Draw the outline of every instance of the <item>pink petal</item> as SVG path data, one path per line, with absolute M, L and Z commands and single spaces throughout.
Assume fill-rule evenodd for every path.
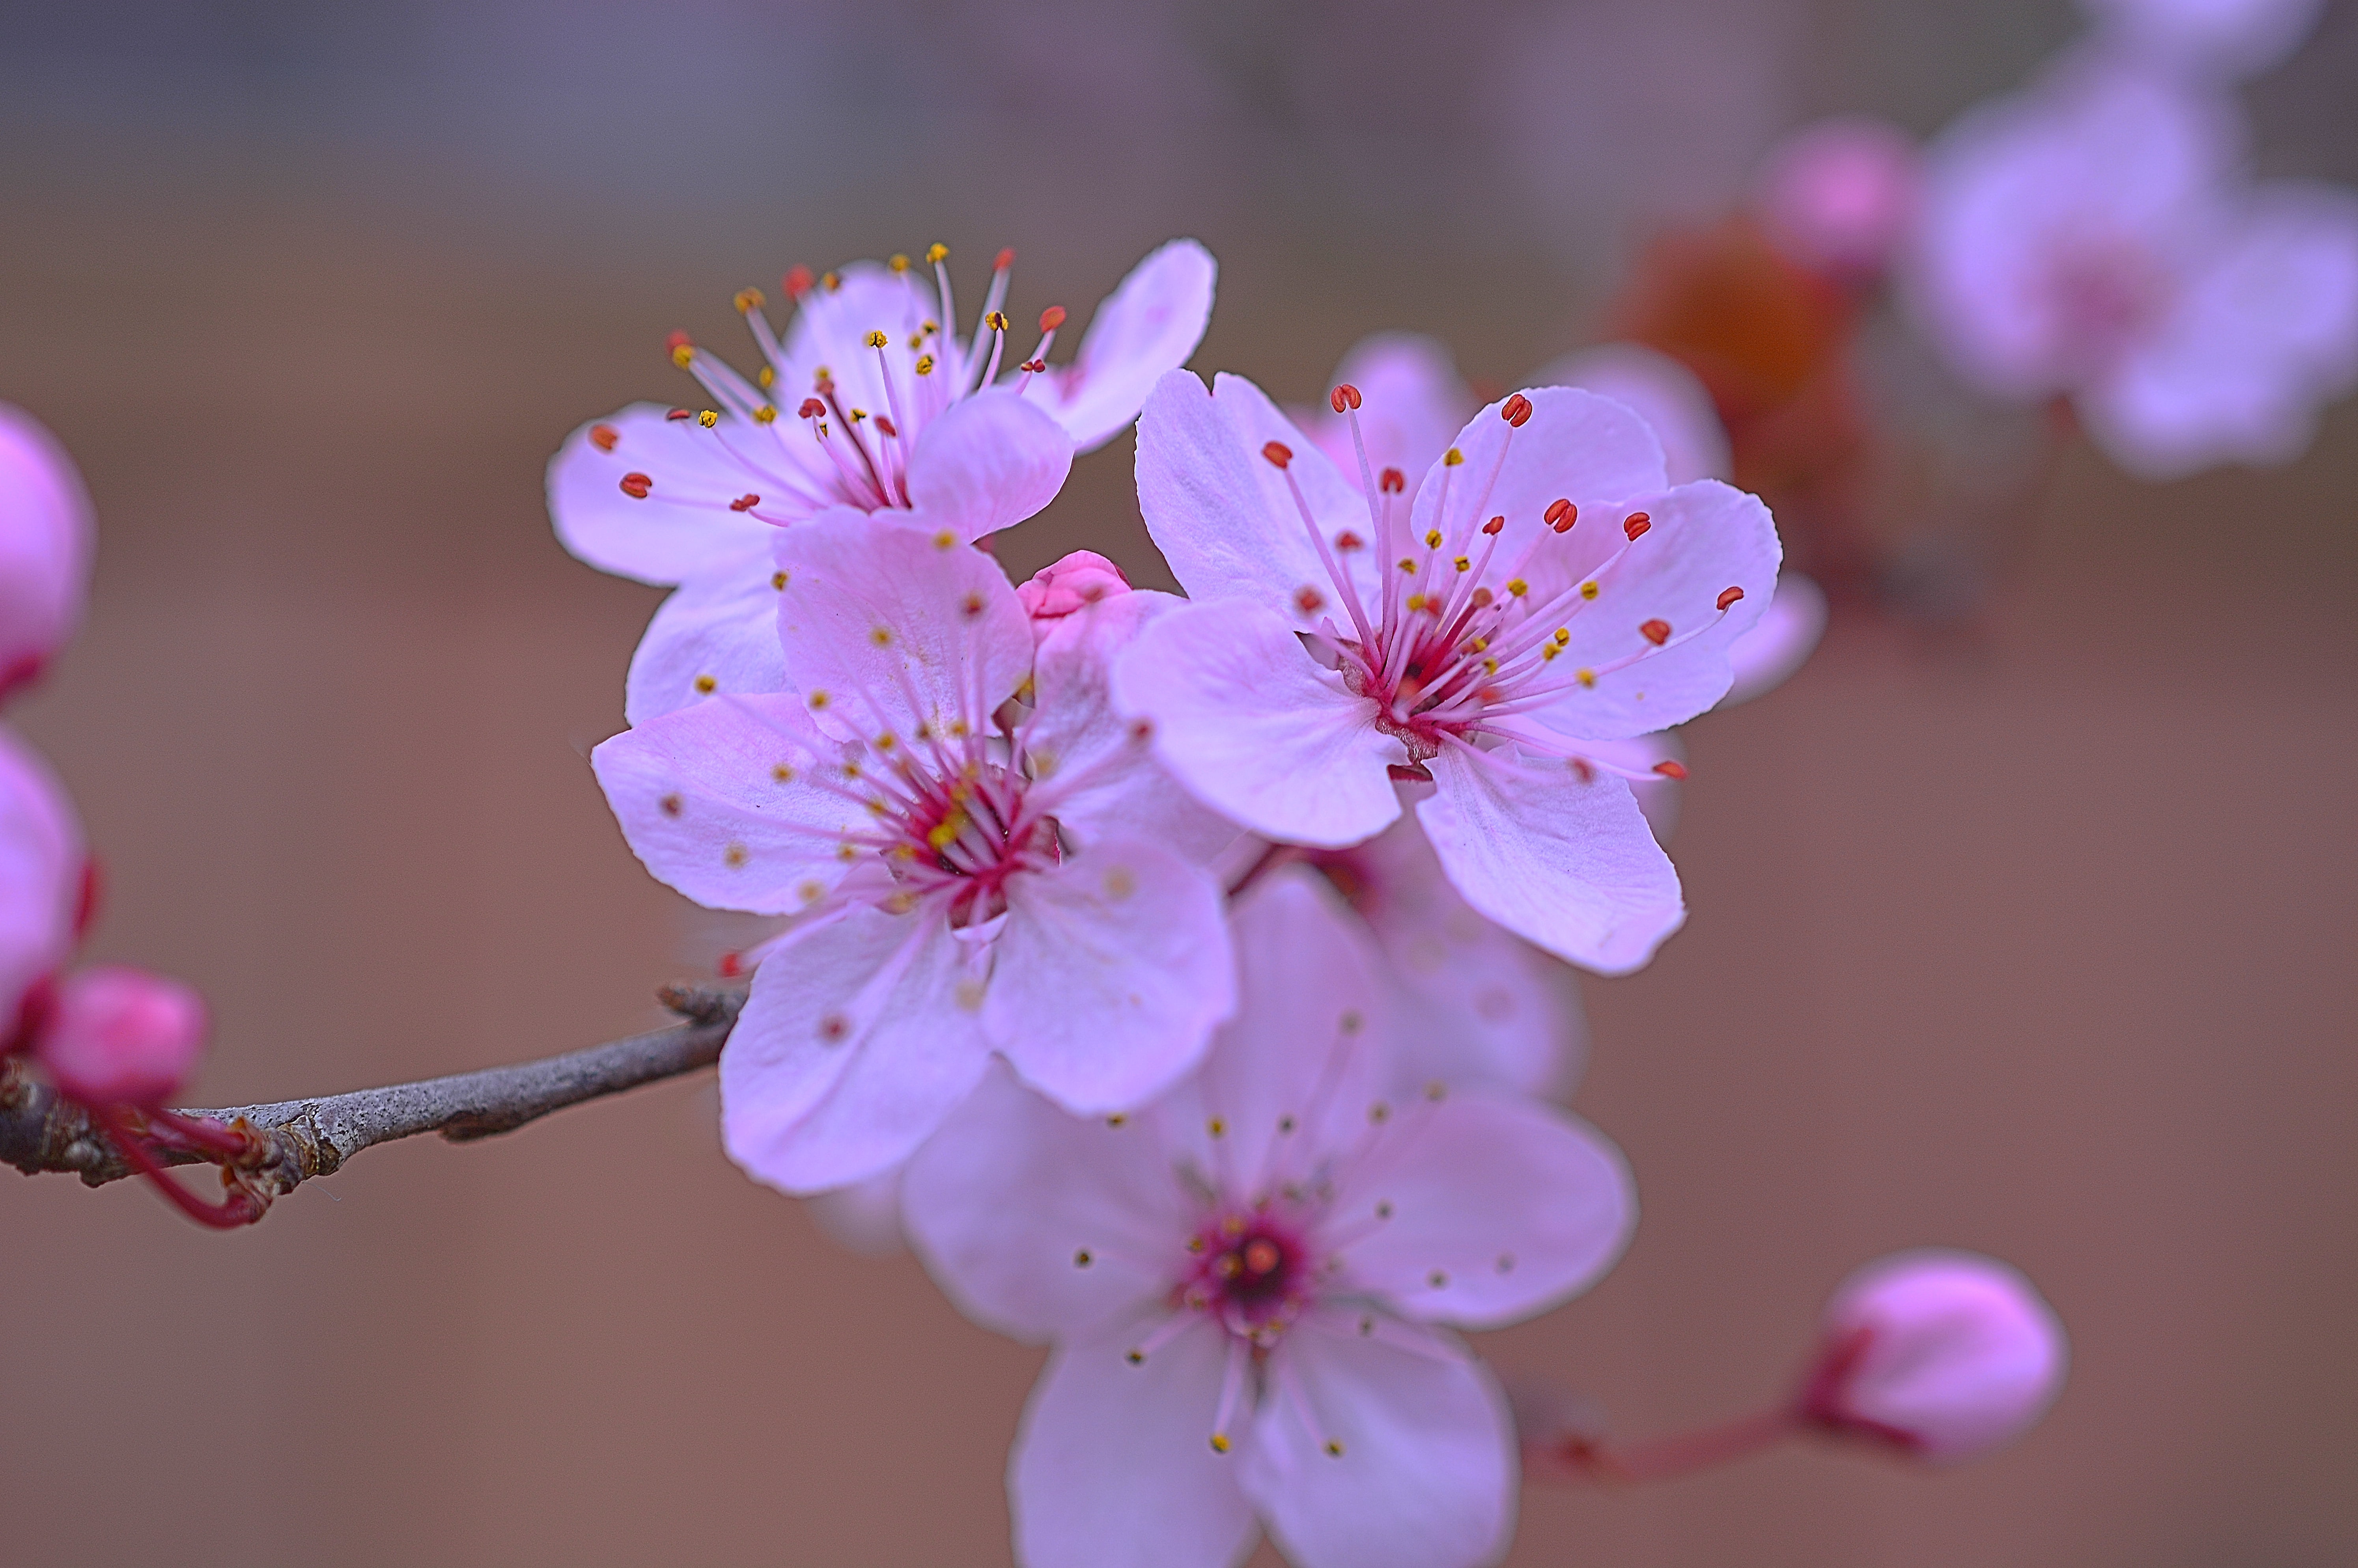
M 1423 478 L 1412 514 L 1412 533 L 1421 537 L 1435 527 L 1447 531 L 1496 515 L 1507 519 L 1498 560 L 1512 560 L 1514 552 L 1538 545 L 1544 559 L 1551 547 L 1583 539 L 1576 523 L 1573 536 L 1550 536 L 1542 527 L 1542 515 L 1558 498 L 1574 501 L 1586 525 L 1600 535 L 1618 526 L 1622 511 L 1602 515 L 1625 499 L 1659 492 L 1666 485 L 1662 443 L 1637 413 L 1617 402 L 1571 387 L 1537 387 L 1527 393 L 1533 412 L 1520 428 L 1509 427 L 1495 403 L 1478 411 L 1458 434 L 1451 449 L 1463 457 L 1460 465 L 1438 459 Z
M 85 860 L 81 832 L 70 801 L 43 760 L 12 732 L 0 728 L 0 1049 L 16 1032 L 26 989 L 60 965 L 73 949 Z
M 1162 1296 L 1184 1270 L 1182 1246 L 1193 1222 L 1160 1139 L 1150 1128 L 1069 1115 L 1020 1083 L 1003 1066 L 994 1069 L 911 1160 L 903 1181 L 902 1210 L 911 1242 L 935 1278 L 968 1316 L 1027 1343 L 1101 1329 Z
M 970 946 L 925 912 L 898 917 L 860 907 L 788 937 L 756 970 L 751 996 L 721 1056 L 722 1130 L 729 1156 L 757 1179 L 793 1194 L 811 1193 L 866 1179 L 904 1161 L 979 1081 L 989 1059 L 978 1018 L 980 987 Z
M 1292 1400 L 1265 1394 L 1242 1468 L 1244 1483 L 1277 1543 L 1296 1568 L 1475 1568 L 1502 1553 L 1513 1523 L 1518 1467 L 1512 1423 L 1504 1398 L 1486 1370 L 1451 1337 L 1399 1323 L 1366 1337 L 1356 1331 L 1361 1314 L 1318 1314 L 1293 1330 L 1271 1357 L 1272 1376 L 1298 1379 L 1309 1417 Z
M 1396 469 L 1414 487 L 1466 422 L 1477 401 L 1457 373 L 1447 348 L 1435 339 L 1411 333 L 1381 333 L 1361 341 L 1346 354 L 1332 381 L 1352 385 L 1363 395 L 1357 420 L 1370 467 L 1379 474 L 1386 467 Z M 1357 456 L 1346 418 L 1323 407 L 1311 411 L 1302 426 L 1347 480 L 1358 477 Z M 1401 496 L 1395 504 L 1412 504 L 1412 489 Z
M 1783 251 L 1806 265 L 1843 280 L 1869 281 L 1880 276 L 1907 236 L 1915 215 L 1920 178 L 1916 143 L 1908 134 L 1887 122 L 1869 116 L 1846 115 L 1820 121 L 1790 135 L 1772 149 L 1756 183 L 1756 198 L 1763 219 Z
M 1637 1206 L 1631 1176 L 1620 1153 L 1587 1125 L 1552 1107 L 1477 1088 L 1404 1109 L 1377 1133 L 1362 1155 L 1337 1169 L 1331 1224 L 1347 1234 L 1335 1247 L 1357 1281 L 1387 1297 L 1407 1316 L 1473 1328 L 1500 1327 L 1550 1308 L 1593 1285 L 1617 1260 L 1634 1227 Z M 1368 1217 L 1385 1217 L 1370 1230 Z
M 1429 763 L 1438 787 L 1417 812 L 1451 880 L 1476 910 L 1550 952 L 1601 973 L 1626 973 L 1641 967 L 1684 918 L 1677 877 L 1621 780 L 1603 773 L 1585 783 L 1564 763 L 1472 754 L 1453 746 Z
M 0 696 L 36 676 L 57 654 L 80 622 L 86 596 L 93 531 L 91 503 L 77 469 L 65 450 L 36 419 L 11 405 L 0 402 Z
M 835 763 L 835 748 L 809 721 L 799 700 L 790 697 L 718 697 L 661 717 L 609 739 L 592 751 L 591 765 L 627 840 L 653 875 L 701 904 L 774 914 L 804 911 L 840 880 L 847 867 L 837 849 L 851 836 L 870 832 L 872 819 L 859 803 L 817 784 L 814 778 Z
M 895 273 L 884 263 L 863 259 L 838 269 L 834 287 L 821 286 L 803 295 L 784 335 L 779 386 L 796 402 L 813 391 L 822 370 L 838 384 L 837 401 L 843 409 L 860 408 L 872 415 L 888 411 L 891 405 L 879 368 L 879 353 L 866 342 L 871 331 L 882 330 L 892 340 L 887 349 L 903 388 L 913 384 L 915 352 L 910 346 L 925 321 L 942 319 L 932 281 L 920 268 Z
M 1205 1319 L 1134 1366 L 1126 1358 L 1138 1333 L 1114 1331 L 1061 1345 L 1033 1392 L 1011 1460 L 1009 1481 L 1017 1556 L 1027 1568 L 1236 1568 L 1251 1550 L 1258 1531 L 1239 1485 L 1240 1454 L 1217 1454 L 1209 1445 L 1227 1354 L 1225 1335 Z
M 2326 0 L 2082 0 L 2082 5 L 2104 29 L 2110 42 L 2127 49 L 2162 67 L 2213 79 L 2249 75 L 2265 70 L 2294 51 L 2314 29 Z
M 792 529 L 777 546 L 777 563 L 788 579 L 780 597 L 780 634 L 790 678 L 826 722 L 873 740 L 880 728 L 907 742 L 923 726 L 946 736 L 960 726 L 978 727 L 1030 674 L 1033 643 L 1027 617 L 1004 573 L 989 557 L 967 547 L 954 534 L 836 513 Z
M 1046 373 L 1046 386 L 1026 395 L 1056 417 L 1079 450 L 1092 450 L 1131 424 L 1159 378 L 1184 364 L 1199 344 L 1210 317 L 1217 269 L 1212 255 L 1194 239 L 1174 239 L 1148 254 L 1097 309 L 1073 363 Z
M 776 625 L 780 595 L 772 547 L 778 531 L 773 530 L 759 553 L 687 581 L 671 594 L 654 614 L 633 656 L 626 682 L 626 719 L 634 726 L 701 701 L 713 694 L 777 694 L 790 689 Z
M 674 585 L 765 552 L 777 528 L 759 516 L 730 507 L 750 492 L 763 495 L 764 513 L 785 509 L 791 490 L 809 488 L 770 429 L 754 429 L 730 417 L 711 430 L 692 420 L 670 420 L 663 405 L 639 404 L 576 429 L 547 466 L 546 498 L 560 542 L 573 556 L 602 570 L 655 585 Z M 762 455 L 782 482 L 770 484 L 730 455 L 730 448 Z M 625 491 L 622 481 L 635 474 L 649 481 L 644 498 Z M 610 435 L 611 450 L 600 445 Z
M 1265 838 L 1336 849 L 1369 838 L 1397 817 L 1400 809 L 1386 768 L 1408 759 L 1400 742 L 1374 728 L 1375 703 L 1345 690 L 1340 676 L 1315 664 L 1283 621 L 1249 602 L 1192 604 L 1152 623 L 1115 664 L 1114 694 L 1120 709 L 1152 722 L 1158 755 L 1174 774 L 1206 805 Z
M 907 480 L 914 525 L 946 530 L 967 544 L 1036 514 L 1055 498 L 1070 470 L 1074 442 L 1053 418 L 1010 391 L 988 390 L 955 404 L 925 425 L 909 459 Z
M 1256 385 L 1239 377 L 1221 373 L 1209 393 L 1195 373 L 1179 370 L 1163 378 L 1148 399 L 1140 423 L 1137 481 L 1144 522 L 1174 575 L 1195 600 L 1246 598 L 1283 617 L 1288 625 L 1310 631 L 1327 617 L 1342 618 L 1335 587 L 1286 485 L 1288 470 L 1301 485 L 1314 518 L 1329 540 L 1346 530 L 1371 538 L 1368 509 L 1358 477 L 1339 471 Z M 1371 547 L 1348 557 L 1365 602 L 1375 586 Z M 1272 441 L 1291 452 L 1289 470 L 1281 470 L 1262 454 Z M 1306 589 L 1317 597 L 1311 610 L 1297 596 Z
M 159 1108 L 180 1091 L 199 1064 L 208 1029 L 207 1007 L 195 990 L 177 981 L 127 967 L 95 967 L 71 974 L 58 989 L 54 1010 L 37 1040 L 36 1055 L 59 1089 L 86 1104 Z
M 1812 579 L 1797 571 L 1779 571 L 1771 600 L 1751 628 L 1735 638 L 1727 649 L 1734 682 L 1717 707 L 1730 708 L 1772 691 L 1797 672 L 1814 650 L 1823 632 L 1829 611 L 1824 593 Z
M 1056 624 L 1086 608 L 1133 591 L 1117 564 L 1096 552 L 1075 549 L 1017 586 L 1018 596 L 1033 622 L 1035 636 L 1044 637 Z
M 1536 384 L 1580 388 L 1612 399 L 1635 411 L 1662 443 L 1669 485 L 1679 485 L 1704 479 L 1728 479 L 1733 471 L 1728 438 L 1707 390 L 1690 369 L 1657 351 L 1634 342 L 1610 342 L 1572 353 L 1551 362 L 1531 378 Z
M 1050 872 L 1010 878 L 1006 923 L 993 944 L 994 962 L 983 1018 L 985 1032 L 1024 1079 L 1072 1111 L 1092 1114 L 1134 1108 L 1199 1063 L 1213 1029 L 1235 1006 L 1235 977 L 1219 884 L 1172 851 L 1133 838 L 1103 839 Z

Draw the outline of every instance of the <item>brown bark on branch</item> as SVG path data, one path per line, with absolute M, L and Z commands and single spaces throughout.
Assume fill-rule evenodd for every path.
M 222 1163 L 235 1183 L 265 1203 L 313 1177 L 330 1174 L 367 1147 L 428 1132 L 460 1142 L 507 1132 L 557 1109 L 708 1066 L 716 1061 L 743 1002 L 741 995 L 716 990 L 668 988 L 661 999 L 686 1021 L 678 1026 L 513 1065 L 303 1100 L 178 1113 L 221 1122 L 247 1133 L 247 1155 Z M 82 1109 L 29 1076 L 13 1057 L 0 1068 L 0 1160 L 28 1174 L 66 1171 L 95 1187 L 133 1174 L 135 1170 Z M 169 1164 L 209 1162 L 206 1155 L 159 1146 L 155 1158 Z

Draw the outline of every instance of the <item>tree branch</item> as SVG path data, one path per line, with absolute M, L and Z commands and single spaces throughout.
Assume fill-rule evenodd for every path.
M 178 1112 L 182 1117 L 214 1120 L 246 1132 L 247 1152 L 227 1161 L 162 1143 L 154 1155 L 162 1163 L 219 1162 L 234 1181 L 265 1203 L 313 1177 L 331 1174 L 356 1153 L 371 1146 L 432 1131 L 458 1142 L 505 1133 L 557 1109 L 706 1067 L 715 1063 L 743 1004 L 741 994 L 666 987 L 661 1000 L 687 1021 L 678 1026 L 526 1063 L 305 1100 Z M 137 1173 L 83 1109 L 28 1076 L 14 1057 L 0 1066 L 0 1160 L 28 1174 L 68 1171 L 93 1187 Z

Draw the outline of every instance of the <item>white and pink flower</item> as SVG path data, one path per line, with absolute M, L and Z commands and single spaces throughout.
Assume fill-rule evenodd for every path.
M 40 424 L 15 406 L 0 402 L 0 698 L 38 677 L 79 625 L 86 595 L 92 541 L 92 506 L 77 469 L 60 446 Z
M 2095 58 L 2071 58 L 2026 92 L 1978 108 L 1944 133 L 1928 154 L 1920 229 L 1908 294 L 1920 326 L 1966 380 L 1993 395 L 2026 401 L 2067 395 L 2093 438 L 2121 466 L 2141 478 L 2166 480 L 2223 462 L 2278 463 L 2298 455 L 2310 440 L 2320 408 L 2358 384 L 2358 196 L 2332 187 L 2294 180 L 2246 183 L 2240 125 L 2225 101 L 2160 76 L 2124 70 Z
M 8 730 L 0 728 L 0 1052 L 28 1044 L 35 1013 L 46 1010 L 51 978 L 74 951 L 79 914 L 84 900 L 87 860 L 78 817 L 68 796 L 42 759 Z
M 1050 308 L 1029 357 L 1011 364 L 1005 302 L 1012 254 L 1002 252 L 973 332 L 960 336 L 944 248 L 930 252 L 931 282 L 905 258 L 855 265 L 815 281 L 799 268 L 786 279 L 796 314 L 783 338 L 771 327 L 757 290 L 737 297 L 764 362 L 751 382 L 709 351 L 676 337 L 673 360 L 696 377 L 716 406 L 698 411 L 640 404 L 574 432 L 549 466 L 548 501 L 560 539 L 579 557 L 609 572 L 680 589 L 660 609 L 631 666 L 626 713 L 636 723 L 714 691 L 773 692 L 784 685 L 768 624 L 772 546 L 781 527 L 844 507 L 952 532 L 968 543 L 1030 518 L 1055 497 L 1076 450 L 1093 449 L 1130 423 L 1154 381 L 1191 355 L 1207 323 L 1217 268 L 1195 242 L 1177 239 L 1152 253 L 1102 305 L 1070 364 L 1046 362 L 1066 313 Z
M 1371 838 L 1401 815 L 1396 780 L 1431 780 L 1434 792 L 1414 809 L 1452 881 L 1476 910 L 1543 948 L 1608 973 L 1639 968 L 1683 917 L 1677 882 L 1605 745 L 1682 723 L 1728 691 L 1728 644 L 1756 622 L 1774 586 L 1780 552 L 1766 507 L 1717 481 L 1669 486 L 1660 443 L 1637 416 L 1612 400 L 1562 387 L 1519 394 L 1479 413 L 1426 473 L 1412 508 L 1404 474 L 1363 462 L 1354 486 L 1249 382 L 1223 374 L 1214 390 L 1179 372 L 1159 384 L 1141 417 L 1138 481 L 1148 529 L 1195 602 L 1152 625 L 1116 665 L 1115 690 L 1125 709 L 1151 719 L 1164 764 L 1206 804 L 1268 839 L 1340 849 Z M 1347 384 L 1334 394 L 1338 413 L 1362 400 Z
M 752 994 L 720 1061 L 725 1136 L 732 1156 L 759 1178 L 795 1193 L 839 1187 L 903 1161 L 980 1078 L 994 1050 L 1056 1101 L 1085 1112 L 1132 1108 L 1193 1068 L 1234 996 L 1220 887 L 1199 865 L 1235 835 L 1156 769 L 1144 736 L 1109 704 L 1106 666 L 1116 651 L 1181 605 L 1167 594 L 1127 593 L 1069 617 L 1037 645 L 1022 601 L 995 563 L 957 535 L 841 511 L 787 531 L 775 546 L 774 627 L 795 685 L 786 694 L 719 697 L 646 721 L 599 746 L 591 761 L 629 841 L 655 876 L 702 904 L 798 918 L 755 958 Z
M 1403 1087 L 1372 1044 L 1382 994 L 1354 935 L 1297 868 L 1256 886 L 1236 912 L 1241 1002 L 1199 1073 L 1141 1114 L 1080 1119 L 998 1073 L 911 1162 L 903 1189 L 912 1238 L 936 1276 L 971 1316 L 1014 1336 L 1056 1346 L 1026 1412 L 1009 1475 L 1018 1558 L 1034 1568 L 1220 1568 L 1242 1560 L 1261 1526 L 1302 1568 L 1471 1568 L 1502 1551 L 1512 1525 L 1518 1471 L 1512 1421 L 1498 1385 L 1450 1329 L 1500 1326 L 1546 1309 L 1594 1283 L 1622 1250 L 1635 1213 L 1629 1177 L 1614 1148 L 1555 1108 L 1441 1082 Z

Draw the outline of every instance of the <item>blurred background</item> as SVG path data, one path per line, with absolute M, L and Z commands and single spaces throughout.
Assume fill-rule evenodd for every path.
M 730 294 L 784 270 L 946 242 L 965 287 L 1002 243 L 1020 250 L 1012 312 L 1090 308 L 1157 241 L 1194 233 L 1223 264 L 1213 327 L 1195 360 L 1309 402 L 1353 341 L 1383 327 L 1440 334 L 1470 376 L 1497 385 L 1606 331 L 1651 239 L 1725 215 L 1778 136 L 1826 113 L 1870 111 L 1922 135 L 2023 77 L 2084 25 L 2063 0 L 1546 0 L 1482 5 L 1188 0 L 802 4 L 85 4 L 0 7 L 0 394 L 48 421 L 81 462 L 101 517 L 92 613 L 52 680 L 13 713 L 74 790 L 112 888 L 95 949 L 198 982 L 219 1024 L 196 1104 L 293 1098 L 543 1054 L 654 1025 L 653 988 L 697 973 L 717 941 L 623 847 L 583 760 L 621 722 L 622 671 L 658 594 L 572 562 L 548 531 L 541 466 L 570 427 L 639 397 L 692 399 L 663 351 L 674 327 L 737 353 Z M 1644 1493 L 1529 1492 L 1511 1563 L 1646 1568 L 2303 1568 L 2358 1562 L 2358 1011 L 2348 950 L 2358 924 L 2358 409 L 2341 406 L 2298 463 L 2139 485 L 2064 429 L 2035 478 L 1966 523 L 1966 563 L 1928 600 L 1887 550 L 1788 687 L 1693 726 L 1678 857 L 1692 920 L 1642 975 L 1585 986 L 1594 1042 L 1575 1105 L 1628 1151 L 1646 1207 L 1635 1249 L 1592 1296 L 1483 1343 L 1501 1368 L 1583 1389 L 1633 1438 L 1742 1410 L 1783 1388 L 1839 1275 L 1901 1245 L 1964 1245 L 2023 1266 L 2070 1324 L 2076 1363 L 2061 1404 L 2023 1444 L 1952 1475 L 1802 1448 Z M 381 1148 L 237 1235 L 199 1234 L 142 1190 L 0 1175 L 0 1563 L 1003 1563 L 1003 1458 L 1039 1356 L 963 1323 L 908 1259 L 856 1258 L 721 1158 L 708 1076 L 582 1108 L 492 1143 Z M 2340 3 L 2304 50 L 2244 91 L 2266 170 L 2358 181 L 2358 7 Z M 1137 520 L 1126 438 L 1081 462 L 1058 503 L 1002 542 L 1017 574 L 1085 546 L 1165 583 Z

